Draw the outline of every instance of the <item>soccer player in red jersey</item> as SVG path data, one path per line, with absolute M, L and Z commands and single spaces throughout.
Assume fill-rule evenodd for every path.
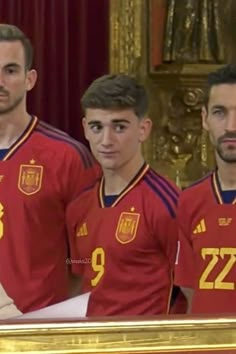
M 14 301 L 17 307 L 23 312 L 35 310 L 67 299 L 69 295 L 69 268 L 65 261 L 69 254 L 66 227 L 65 212 L 68 204 L 86 187 L 95 181 L 96 175 L 93 159 L 86 147 L 72 139 L 66 134 L 40 121 L 35 117 L 28 114 L 26 108 L 26 94 L 33 88 L 36 81 L 36 71 L 31 69 L 32 57 L 32 48 L 30 42 L 20 30 L 14 26 L 8 25 L 0 25 L 0 174 L 0 256 L 1 260 L 0 275 L 0 281 L 7 293 Z
M 207 130 L 214 148 L 217 167 L 215 171 L 193 185 L 184 190 L 180 197 L 179 203 L 178 218 L 180 233 L 179 239 L 180 243 L 177 259 L 175 283 L 182 287 L 188 298 L 188 311 L 194 313 L 231 313 L 236 312 L 236 243 L 235 239 L 236 221 L 236 212 L 235 208 L 236 200 L 236 65 L 228 65 L 209 75 L 206 102 L 202 110 L 202 116 L 203 128 Z
M 147 138 L 151 130 L 152 122 L 147 116 L 148 102 L 146 91 L 136 80 L 126 75 L 106 75 L 94 81 L 84 94 L 81 102 L 85 113 L 83 120 L 85 135 L 89 142 L 92 152 L 102 167 L 104 177 L 91 188 L 81 194 L 69 207 L 67 216 L 72 247 L 76 252 L 72 253 L 72 270 L 81 275 L 81 286 L 82 292 L 92 291 L 88 308 L 88 316 L 118 315 L 146 315 L 167 314 L 170 309 L 170 302 L 173 284 L 172 279 L 177 247 L 176 207 L 179 194 L 179 190 L 172 182 L 156 173 L 144 160 L 141 150 L 141 145 Z M 83 204 L 83 209 L 78 213 L 78 206 Z

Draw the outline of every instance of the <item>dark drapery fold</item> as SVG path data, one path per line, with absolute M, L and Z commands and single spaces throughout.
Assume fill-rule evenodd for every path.
M 35 114 L 41 119 L 57 127 L 66 131 L 76 138 L 83 139 L 81 124 L 82 114 L 79 101 L 83 92 L 93 79 L 108 72 L 109 51 L 108 47 L 109 37 L 109 0 L 4 0 L 0 0 L 0 22 L 14 24 L 20 27 L 32 40 L 35 50 L 34 66 L 38 72 L 38 78 L 37 85 L 28 96 L 29 112 Z

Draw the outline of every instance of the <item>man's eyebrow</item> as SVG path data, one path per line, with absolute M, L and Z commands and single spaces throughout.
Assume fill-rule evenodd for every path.
M 10 63 L 9 63 L 4 66 L 8 68 L 9 67 L 19 67 L 21 66 L 17 63 L 14 62 Z
M 114 119 L 113 118 L 112 123 L 130 123 L 130 121 L 126 119 L 122 118 L 124 119 L 120 118 L 122 119 Z
M 223 105 L 218 104 L 214 105 L 210 108 L 213 109 L 217 109 L 215 108 L 221 109 L 225 109 L 225 106 Z
M 110 122 L 113 123 L 126 123 L 130 124 L 130 121 L 125 119 L 114 119 Z M 88 121 L 88 125 L 100 124 L 104 124 L 100 121 L 98 120 L 93 120 L 89 122 Z
M 101 124 L 101 122 L 97 120 L 93 120 L 89 122 L 88 121 L 88 125 L 99 124 Z

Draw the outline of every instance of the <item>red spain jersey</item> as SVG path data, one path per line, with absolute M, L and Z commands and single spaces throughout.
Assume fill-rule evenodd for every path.
M 68 224 L 70 228 L 69 232 L 72 244 L 76 243 L 76 252 L 72 253 L 72 270 L 82 276 L 82 292 L 91 291 L 91 295 L 87 315 L 92 316 L 121 315 L 152 315 L 168 313 L 169 309 L 170 296 L 172 289 L 172 278 L 177 246 L 177 233 L 175 216 L 177 200 L 179 192 L 173 183 L 164 178 L 145 165 L 122 193 L 116 199 L 110 207 L 104 207 L 103 180 L 81 195 L 68 209 Z M 83 207 L 82 212 L 78 212 L 78 208 L 82 203 Z
M 223 201 L 217 174 L 214 172 L 185 190 L 180 196 L 178 212 L 178 220 L 180 232 L 179 238 L 180 246 L 177 258 L 177 263 L 175 273 L 175 283 L 180 286 L 194 289 L 192 308 L 192 313 L 231 313 L 236 312 L 236 240 L 235 236 L 236 226 L 236 198 L 229 204 L 225 204 Z
M 68 256 L 68 242 L 66 227 L 65 211 L 68 204 L 86 187 L 94 182 L 96 178 L 93 159 L 86 147 L 72 139 L 66 134 L 42 122 L 33 117 L 26 130 L 10 149 L 5 157 L 0 162 L 0 257 L 1 261 L 0 272 L 0 281 L 7 293 L 14 301 L 17 307 L 23 312 L 35 310 L 66 299 L 68 295 L 68 278 L 66 260 Z

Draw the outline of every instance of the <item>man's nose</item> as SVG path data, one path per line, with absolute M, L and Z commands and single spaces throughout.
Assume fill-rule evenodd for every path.
M 236 132 L 236 112 L 232 112 L 227 118 L 225 130 L 228 131 L 232 131 Z
M 102 138 L 102 144 L 105 145 L 111 145 L 113 141 L 114 135 L 112 129 L 110 127 L 106 127 L 105 129 L 104 127 Z
M 0 70 L 0 88 L 3 88 L 5 85 L 5 81 L 4 76 L 1 72 Z

